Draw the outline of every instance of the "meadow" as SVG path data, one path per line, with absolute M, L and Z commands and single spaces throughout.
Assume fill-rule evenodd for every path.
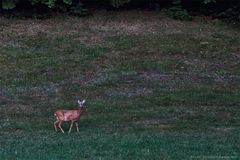
M 158 12 L 138 11 L 125 11 L 123 12 L 100 12 L 94 16 L 80 17 L 75 17 L 59 15 L 46 19 L 8 19 L 0 16 L 0 159 L 19 159 L 50 160 L 69 159 L 73 160 L 86 159 L 175 159 L 240 159 L 240 29 L 232 24 L 225 23 L 220 20 L 201 17 L 196 17 L 191 21 L 180 21 L 171 19 Z M 87 113 L 83 115 L 79 123 L 80 133 L 74 128 L 70 134 L 56 133 L 52 124 L 55 120 L 53 113 L 59 109 L 74 109 L 78 107 L 77 100 L 86 98 Z M 63 130 L 68 131 L 70 123 L 64 123 Z

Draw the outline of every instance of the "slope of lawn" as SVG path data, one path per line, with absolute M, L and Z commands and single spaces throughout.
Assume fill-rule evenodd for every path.
M 167 18 L 159 12 L 144 12 L 132 11 L 117 13 L 99 13 L 93 16 L 80 18 L 64 16 L 59 16 L 44 20 L 24 19 L 26 20 L 0 18 L 0 159 L 57 159 L 165 159 L 240 159 L 240 31 L 238 27 L 216 20 L 207 20 L 195 17 L 193 21 L 179 21 Z M 77 109 L 77 99 L 87 98 L 86 106 L 89 111 L 80 119 L 80 134 L 74 128 L 71 134 L 64 134 L 54 131 L 53 124 L 55 120 L 53 114 L 58 109 Z M 62 127 L 67 131 L 70 124 L 66 122 Z

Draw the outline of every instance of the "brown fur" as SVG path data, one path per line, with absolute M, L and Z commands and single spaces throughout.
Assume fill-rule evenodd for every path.
M 61 125 L 64 122 L 71 121 L 71 125 L 69 129 L 69 133 L 71 132 L 71 128 L 72 128 L 74 122 L 76 125 L 77 130 L 79 133 L 78 122 L 82 114 L 84 113 L 85 109 L 86 108 L 82 107 L 77 110 L 59 110 L 54 113 L 55 118 L 56 116 L 56 121 L 54 123 L 55 130 L 57 131 L 57 128 L 61 128 L 60 129 L 64 134 L 63 128 L 62 130 Z

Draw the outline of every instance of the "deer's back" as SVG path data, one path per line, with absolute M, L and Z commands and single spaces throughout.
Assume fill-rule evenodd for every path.
M 79 110 L 59 110 L 54 113 L 54 114 L 57 119 L 63 121 L 68 121 L 75 120 L 79 119 L 80 115 L 80 114 Z

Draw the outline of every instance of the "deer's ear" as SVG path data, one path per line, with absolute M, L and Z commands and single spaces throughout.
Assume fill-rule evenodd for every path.
M 81 104 L 80 100 L 77 101 L 79 105 Z
M 84 104 L 86 102 L 85 98 L 82 102 Z

